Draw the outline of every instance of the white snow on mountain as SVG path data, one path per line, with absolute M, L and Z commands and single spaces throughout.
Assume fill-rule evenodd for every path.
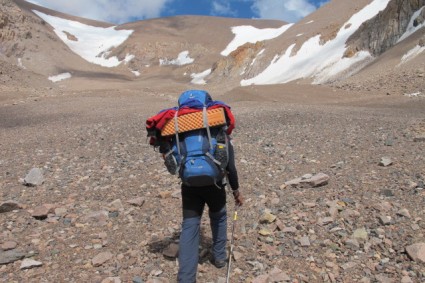
M 410 50 L 402 57 L 400 65 L 406 62 L 411 60 L 420 54 L 425 51 L 425 46 L 416 45 L 413 49 Z
M 208 69 L 200 73 L 192 73 L 191 76 L 192 80 L 191 83 L 201 85 L 205 85 L 206 83 L 205 78 L 210 74 L 212 70 L 210 69 Z
M 115 56 L 111 57 L 107 57 L 111 50 L 124 42 L 133 32 L 132 30 L 117 30 L 113 27 L 104 28 L 91 26 L 75 21 L 68 20 L 45 14 L 35 10 L 32 11 L 53 27 L 56 34 L 71 50 L 89 62 L 106 67 L 113 67 L 117 66 L 122 62 Z M 127 60 L 133 55 L 127 55 Z
M 279 36 L 291 27 L 294 24 L 286 24 L 279 28 L 271 28 L 259 29 L 252 26 L 236 26 L 231 29 L 235 36 L 234 38 L 228 45 L 220 54 L 224 56 L 228 56 L 231 52 L 235 50 L 240 46 L 246 43 L 255 43 L 258 41 L 270 40 Z
M 295 44 L 291 45 L 279 59 L 273 60 L 269 66 L 261 73 L 253 78 L 241 81 L 242 86 L 257 84 L 275 84 L 284 83 L 298 79 L 312 77 L 314 78 L 314 83 L 319 83 L 327 81 L 334 75 L 349 68 L 354 64 L 372 57 L 368 52 L 360 52 L 351 58 L 342 58 L 346 48 L 346 41 L 360 26 L 364 22 L 373 17 L 387 6 L 390 0 L 375 0 L 352 16 L 342 27 L 335 38 L 322 45 L 320 43 L 320 35 L 311 38 L 304 43 L 299 49 L 296 54 L 291 56 Z
M 422 7 L 422 8 L 415 12 L 412 16 L 408 26 L 405 33 L 401 36 L 397 42 L 400 42 L 407 38 L 418 30 L 423 27 L 425 27 L 425 22 L 424 22 L 420 24 L 415 27 L 414 24 L 415 19 L 420 15 L 425 6 Z
M 70 73 L 68 72 L 64 73 L 63 73 L 53 76 L 49 76 L 48 79 L 53 82 L 58 82 L 63 80 L 68 79 L 72 77 Z
M 170 59 L 172 60 L 166 59 L 159 59 L 159 64 L 163 66 L 171 65 L 175 65 L 180 66 L 193 63 L 194 61 L 194 59 L 189 57 L 189 51 L 184 51 L 180 53 L 176 59 Z

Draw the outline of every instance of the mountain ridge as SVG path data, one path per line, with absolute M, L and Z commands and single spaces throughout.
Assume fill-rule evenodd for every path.
M 0 22 L 2 58 L 12 64 L 24 62 L 24 67 L 36 73 L 48 76 L 58 75 L 62 72 L 73 73 L 71 80 L 89 73 L 107 74 L 119 80 L 123 79 L 137 83 L 148 78 L 168 76 L 171 80 L 188 85 L 207 84 L 210 88 L 225 84 L 227 89 L 238 86 L 246 80 L 258 84 L 254 78 L 265 73 L 277 58 L 287 57 L 290 62 L 303 55 L 298 54 L 300 49 L 305 47 L 315 36 L 319 36 L 318 48 L 334 41 L 337 34 L 350 26 L 342 26 L 348 19 L 366 7 L 379 2 L 383 9 L 369 20 L 363 22 L 347 40 L 344 52 L 339 61 L 353 61 L 342 70 L 318 80 L 314 79 L 327 67 L 325 62 L 316 58 L 317 70 L 305 72 L 297 67 L 287 69 L 287 79 L 273 79 L 271 83 L 294 81 L 306 83 L 350 83 L 348 78 L 359 74 L 380 57 L 384 52 L 393 48 L 406 29 L 413 14 L 424 6 L 424 0 L 417 0 L 413 2 L 397 0 L 366 0 L 351 2 L 340 0 L 333 0 L 299 22 L 291 25 L 280 21 L 222 18 L 206 16 L 182 16 L 152 19 L 127 23 L 116 26 L 106 23 L 82 19 L 37 6 L 22 0 L 2 0 L 4 12 Z M 74 52 L 69 52 L 67 45 L 73 42 L 78 43 L 78 36 L 67 30 L 61 31 L 66 35 L 68 42 L 60 41 L 50 27 L 53 23 L 46 24 L 46 19 L 37 20 L 40 16 L 33 14 L 35 10 L 49 14 L 58 19 L 68 20 L 103 29 L 112 28 L 117 31 L 131 30 L 131 33 L 125 41 L 97 55 L 107 60 L 116 59 L 117 65 L 112 68 L 100 67 L 84 60 Z M 288 26 L 284 32 L 271 38 L 263 39 L 248 38 L 244 41 L 226 57 L 220 54 L 233 41 L 242 36 L 234 29 L 238 27 L 251 27 L 260 34 L 267 30 L 277 29 Z M 15 24 L 21 18 L 22 24 L 11 27 L 7 20 L 14 17 Z M 411 62 L 402 62 L 402 58 L 410 51 L 406 49 L 400 57 L 400 62 L 410 66 Z M 422 23 L 424 8 L 415 20 Z M 400 25 L 389 26 L 387 22 L 398 20 Z M 414 86 L 421 92 L 424 88 L 423 83 Z M 181 64 L 180 57 L 191 62 Z M 425 53 L 419 52 L 416 56 L 423 57 Z M 18 36 L 10 37 L 10 33 L 18 33 Z M 337 16 L 333 10 L 342 10 Z M 394 69 L 398 64 L 387 66 Z M 404 40 L 411 41 L 413 36 Z M 27 60 L 23 60 L 25 52 Z M 415 32 L 421 32 L 422 28 Z

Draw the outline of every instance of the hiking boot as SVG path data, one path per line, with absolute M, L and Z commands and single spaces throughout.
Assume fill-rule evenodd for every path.
M 214 260 L 213 258 L 212 263 L 215 267 L 220 269 L 221 268 L 225 267 L 227 264 L 227 260 Z

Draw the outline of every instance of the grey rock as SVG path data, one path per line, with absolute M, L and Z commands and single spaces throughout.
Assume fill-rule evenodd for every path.
M 136 276 L 132 279 L 132 283 L 143 283 L 144 282 L 142 278 L 138 276 Z
M 300 241 L 300 245 L 303 247 L 307 247 L 311 245 L 309 238 L 310 237 L 305 236 L 301 238 Z
M 382 225 L 390 225 L 392 222 L 392 218 L 390 216 L 382 215 L 380 217 L 379 215 L 379 220 Z
M 382 157 L 380 162 L 379 165 L 385 167 L 389 166 L 393 164 L 393 160 L 392 162 L 391 158 L 386 157 Z
M 34 268 L 35 267 L 39 267 L 43 265 L 43 263 L 32 259 L 26 258 L 28 259 L 24 259 L 21 264 L 20 267 L 21 270 Z
M 302 177 L 298 178 L 285 182 L 285 185 L 295 187 L 319 187 L 327 184 L 329 180 L 329 176 L 323 173 L 319 173 L 315 175 L 307 174 Z
M 363 241 L 367 241 L 368 237 L 368 233 L 365 228 L 358 228 L 360 229 L 356 229 L 353 233 L 352 238 L 358 240 Z
M 42 170 L 39 168 L 32 168 L 29 172 L 24 179 L 24 184 L 27 186 L 38 186 L 43 184 L 44 182 L 44 178 Z
M 127 203 L 129 203 L 131 205 L 139 207 L 143 206 L 144 202 L 145 204 L 145 199 L 143 197 L 139 197 L 139 198 L 132 199 L 127 201 Z
M 14 201 L 7 201 L 0 204 L 0 213 L 4 213 L 13 211 L 14 210 L 22 209 L 22 206 L 18 203 Z
M 7 251 L 0 251 L 0 265 L 5 264 L 11 263 L 22 259 L 26 256 L 26 253 L 21 252 L 17 250 L 11 250 Z
M 425 142 L 425 135 L 421 136 L 418 136 L 414 137 L 413 141 L 416 142 Z

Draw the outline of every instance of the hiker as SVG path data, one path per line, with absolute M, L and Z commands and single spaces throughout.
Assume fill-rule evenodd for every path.
M 163 155 L 166 164 L 174 162 L 173 166 L 166 166 L 172 174 L 178 172 L 182 182 L 181 186 L 183 219 L 179 245 L 179 263 L 178 282 L 187 283 L 196 282 L 196 276 L 199 257 L 200 227 L 201 219 L 205 205 L 208 204 L 213 241 L 211 262 L 218 268 L 226 267 L 227 261 L 226 247 L 227 237 L 226 182 L 226 175 L 237 207 L 243 204 L 243 199 L 239 189 L 238 176 L 234 156 L 234 149 L 229 135 L 234 126 L 234 119 L 229 107 L 218 101 L 213 101 L 207 92 L 194 90 L 185 92 L 179 97 L 179 109 L 168 109 L 147 120 L 147 132 L 161 124 L 161 130 L 164 123 L 160 122 L 167 116 L 176 119 L 180 111 L 188 111 L 187 104 L 191 109 L 198 108 L 203 117 L 204 128 L 182 134 L 179 132 L 177 119 L 174 123 L 172 118 L 165 118 L 175 124 L 175 137 L 172 137 L 172 145 L 168 142 L 161 142 L 162 137 L 151 139 L 151 145 L 159 145 L 160 151 Z M 219 107 L 225 109 L 227 125 L 223 128 L 210 128 L 205 123 L 206 109 L 213 109 Z M 223 140 L 223 145 L 226 149 L 226 158 L 225 162 L 210 148 L 220 145 Z M 211 177 L 207 171 L 197 168 L 208 167 L 209 163 L 212 170 L 221 173 Z M 198 142 L 204 139 L 195 151 L 196 155 L 190 155 L 192 143 Z M 199 151 L 204 152 L 203 159 L 199 160 Z M 206 146 L 211 150 L 205 152 Z M 213 152 L 215 156 L 211 156 L 210 152 Z M 225 164 L 224 168 L 219 167 Z

